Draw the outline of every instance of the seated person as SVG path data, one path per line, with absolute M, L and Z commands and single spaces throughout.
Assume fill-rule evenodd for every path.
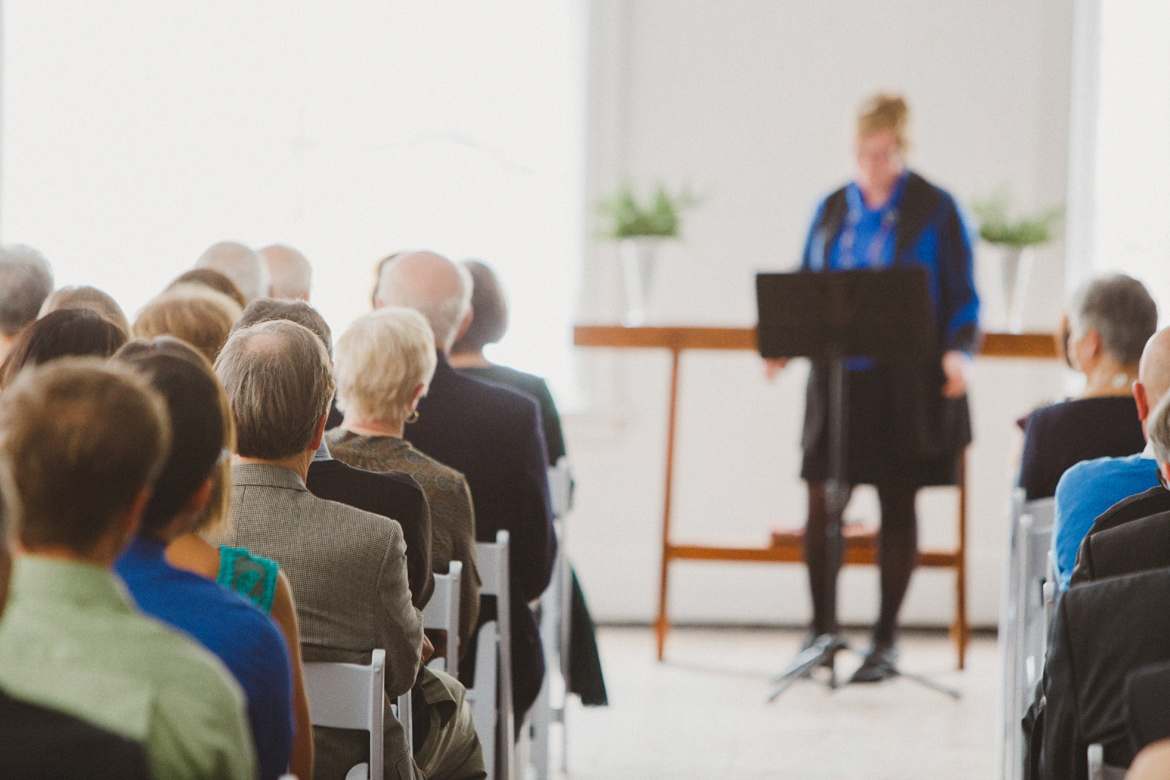
M 157 346 L 141 341 L 130 342 L 114 358 L 141 371 L 166 401 L 171 423 L 171 450 L 142 517 L 137 536 L 115 566 L 141 610 L 192 637 L 220 658 L 239 682 L 247 697 L 249 721 L 258 756 L 261 780 L 278 780 L 289 767 L 292 739 L 292 679 L 289 651 L 275 622 L 243 597 L 201 576 L 172 566 L 165 559 L 165 549 L 175 538 L 190 531 L 212 493 L 212 472 L 229 442 L 230 420 L 225 420 L 223 394 L 208 364 L 193 348 L 172 339 Z
M 477 540 L 494 543 L 498 530 L 511 532 L 510 572 L 515 723 L 520 724 L 540 690 L 544 672 L 544 658 L 535 618 L 529 606 L 549 585 L 557 548 L 547 481 L 547 458 L 537 403 L 531 397 L 507 388 L 460 375 L 449 364 L 446 355 L 459 334 L 470 324 L 471 279 L 467 270 L 432 252 L 417 252 L 390 256 L 380 264 L 374 296 L 375 308 L 401 306 L 421 312 L 434 332 L 437 363 L 427 396 L 418 403 L 419 419 L 406 427 L 405 438 L 419 451 L 465 475 L 475 508 Z M 474 686 L 473 650 L 469 650 L 460 671 L 460 679 Z M 495 618 L 494 599 L 481 603 L 480 625 Z
M 223 273 L 210 268 L 197 268 L 185 272 L 172 281 L 164 291 L 164 294 L 179 286 L 189 284 L 197 285 L 227 295 L 238 306 L 241 311 L 248 305 L 248 301 L 235 283 Z
M 230 297 L 198 284 L 175 285 L 147 304 L 134 322 L 133 335 L 141 339 L 167 335 L 178 338 L 194 347 L 213 363 L 242 311 Z
M 209 269 L 217 271 L 230 279 L 240 291 L 248 302 L 268 296 L 270 292 L 270 280 L 267 266 L 257 253 L 247 246 L 236 242 L 226 241 L 214 244 L 203 252 L 196 262 L 195 269 Z
M 143 745 L 155 778 L 255 780 L 256 766 L 242 691 L 221 662 L 200 644 L 139 613 L 110 569 L 135 533 L 169 449 L 169 423 L 165 402 L 137 372 L 121 365 L 105 365 L 92 359 L 64 358 L 21 372 L 0 399 L 0 454 L 21 508 L 15 534 L 23 551 L 15 562 L 9 600 L 0 622 L 0 685 L 10 696 L 62 711 Z
M 463 562 L 460 595 L 459 648 L 462 659 L 478 617 L 480 580 L 475 559 L 475 519 L 469 490 L 463 475 L 416 450 L 402 438 L 406 424 L 432 376 L 435 364 L 434 337 L 424 318 L 415 311 L 391 307 L 358 317 L 339 339 L 335 367 L 340 403 L 345 415 L 341 426 L 325 436 L 331 452 L 339 459 L 355 467 L 372 471 L 398 470 L 407 472 L 425 491 L 431 515 L 432 550 L 431 567 L 437 573 L 446 573 L 452 560 Z
M 474 260 L 463 262 L 473 280 L 471 323 L 452 346 L 449 359 L 452 366 L 465 375 L 507 386 L 532 396 L 539 403 L 549 465 L 554 467 L 566 454 L 563 432 L 554 399 L 544 379 L 509 367 L 491 363 L 483 354 L 484 346 L 499 342 L 508 330 L 508 306 L 501 286 L 493 271 L 484 263 Z M 573 662 L 569 665 L 569 689 L 588 705 L 603 705 L 608 702 L 596 639 L 596 631 L 575 571 L 570 571 L 569 654 Z
M 1158 472 L 1151 448 L 1147 445 L 1145 451 L 1126 457 L 1106 457 L 1080 462 L 1068 469 L 1058 483 L 1055 498 L 1055 512 L 1052 546 L 1060 589 L 1067 588 L 1076 561 L 1077 551 L 1096 518 L 1122 499 L 1141 493 L 1158 485 Z M 1132 392 L 1144 438 L 1146 422 L 1151 410 L 1170 390 L 1170 328 L 1157 332 L 1146 344 L 1141 357 L 1137 381 L 1133 385 Z
M 1069 583 L 1070 587 L 1121 573 L 1128 573 L 1170 565 L 1170 546 L 1167 542 L 1170 531 L 1170 492 L 1163 485 L 1170 474 L 1170 392 L 1165 394 L 1145 423 L 1159 484 L 1143 493 L 1120 502 L 1098 517 L 1080 547 Z
M 5 387 L 12 383 L 17 373 L 25 367 L 40 365 L 56 358 L 67 356 L 83 356 L 110 357 L 126 342 L 127 335 L 111 322 L 90 309 L 65 309 L 50 313 L 30 324 L 12 344 L 7 356 L 0 368 L 0 387 Z
M 72 778 L 91 780 L 149 780 L 146 755 L 141 745 L 64 713 L 12 698 L 0 688 L 0 777 L 33 780 L 65 780 Z M 7 544 L 0 544 L 0 615 L 4 608 L 11 569 L 11 559 Z M 7 496 L 0 493 L 0 539 L 7 539 Z
M 1079 397 L 1035 410 L 1026 420 L 1019 484 L 1025 489 L 1027 501 L 1053 496 L 1062 473 L 1077 462 L 1100 457 L 1122 457 L 1142 451 L 1144 441 L 1131 387 L 1137 376 L 1142 349 L 1157 327 L 1157 307 L 1144 286 L 1132 278 L 1119 274 L 1094 280 L 1080 290 L 1074 298 L 1069 314 L 1070 331 L 1067 352 L 1071 365 L 1086 376 L 1086 387 Z
M 275 299 L 309 301 L 311 289 L 312 271 L 311 264 L 304 254 L 291 247 L 283 245 L 272 245 L 257 251 L 267 266 L 270 277 L 270 296 Z
M 1087 749 L 1090 744 L 1102 743 L 1106 765 L 1127 767 L 1135 755 L 1125 727 L 1125 683 L 1128 674 L 1142 667 L 1170 661 L 1170 622 L 1164 618 L 1165 605 L 1170 602 L 1170 567 L 1082 584 L 1068 590 L 1058 600 L 1050 640 L 1043 687 L 1045 700 L 1040 751 L 1040 776 L 1046 780 L 1087 780 Z
M 472 319 L 465 331 L 452 346 L 449 358 L 450 364 L 462 374 L 504 385 L 525 393 L 537 400 L 539 404 L 549 466 L 555 466 L 566 453 L 559 415 L 552 395 L 544 378 L 505 366 L 492 363 L 482 353 L 486 345 L 498 343 L 507 332 L 509 322 L 507 302 L 499 282 L 491 268 L 480 261 L 468 260 L 463 263 L 473 279 L 472 301 Z
M 117 302 L 107 293 L 91 286 L 81 286 L 77 287 L 65 287 L 55 290 L 45 301 L 40 310 L 40 317 L 57 310 L 83 308 L 90 309 L 117 325 L 128 337 L 130 333 L 130 325 L 125 314 Z
M 49 264 L 41 254 L 32 248 L 21 245 L 0 246 L 0 362 L 6 356 L 12 344 L 27 325 L 36 320 L 44 301 L 53 291 L 53 277 Z
M 216 372 L 227 394 L 238 431 L 231 503 L 231 525 L 224 540 L 276 560 L 292 582 L 296 596 L 304 660 L 367 663 L 374 648 L 382 648 L 387 654 L 384 707 L 386 779 L 415 777 L 402 727 L 389 709 L 391 700 L 411 689 L 424 657 L 421 615 L 411 603 L 402 530 L 395 521 L 313 496 L 303 484 L 314 454 L 319 448 L 335 385 L 324 343 L 308 329 L 291 321 L 275 320 L 250 326 L 232 334 L 217 361 Z M 483 771 L 482 751 L 471 727 L 470 708 L 454 680 L 437 678 L 448 685 L 448 730 L 465 738 L 444 741 L 443 770 L 433 777 L 474 777 Z M 365 760 L 369 737 L 359 732 L 315 727 L 315 776 L 343 777 L 350 767 Z
M 407 549 L 408 578 L 414 606 L 421 610 L 431 598 L 434 586 L 431 564 L 431 517 L 426 498 L 420 486 L 404 472 L 382 469 L 380 473 L 353 468 L 333 458 L 324 440 L 309 467 L 306 485 L 312 493 L 320 498 L 341 503 L 394 520 L 401 526 Z M 333 350 L 331 329 L 316 309 L 302 301 L 260 299 L 250 304 L 236 325 L 238 329 L 261 322 L 284 320 L 295 322 L 307 328 L 320 338 L 332 360 Z M 330 420 L 340 416 L 334 403 L 330 411 Z

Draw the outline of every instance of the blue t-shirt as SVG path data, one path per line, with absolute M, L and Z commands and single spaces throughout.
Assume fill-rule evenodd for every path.
M 1064 472 L 1057 485 L 1055 496 L 1055 512 L 1052 545 L 1060 587 L 1067 590 L 1080 545 L 1099 516 L 1122 499 L 1141 493 L 1159 484 L 1156 460 L 1138 454 L 1119 458 L 1104 457 L 1079 462 Z
M 216 583 L 168 564 L 164 557 L 165 547 L 159 541 L 138 536 L 115 566 L 142 611 L 186 633 L 219 657 L 236 679 L 246 695 L 248 715 L 259 762 L 261 780 L 275 780 L 287 771 L 294 727 L 292 708 L 292 680 L 289 653 L 282 633 L 271 619 L 241 596 Z

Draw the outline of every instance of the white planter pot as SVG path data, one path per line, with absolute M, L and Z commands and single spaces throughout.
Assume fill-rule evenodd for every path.
M 1000 286 L 1005 316 L 1005 328 L 1008 332 L 1019 333 L 1023 331 L 1023 317 L 1033 262 L 1033 250 L 1029 247 L 1015 247 L 1003 245 L 994 245 L 998 256 L 998 262 L 1000 277 Z
M 651 236 L 640 236 L 622 239 L 619 246 L 622 262 L 626 301 L 626 313 L 623 321 L 625 325 L 635 327 L 645 324 L 647 312 L 655 281 L 658 250 L 665 239 L 661 237 Z

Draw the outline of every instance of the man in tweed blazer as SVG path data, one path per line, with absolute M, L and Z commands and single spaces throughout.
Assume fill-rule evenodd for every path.
M 419 776 L 409 756 L 405 733 L 390 711 L 388 703 L 411 688 L 422 660 L 422 616 L 411 603 L 401 526 L 392 520 L 314 497 L 303 484 L 310 462 L 319 445 L 334 387 L 328 356 L 321 341 L 302 325 L 276 320 L 244 329 L 231 336 L 215 366 L 230 402 L 238 434 L 231 501 L 232 527 L 222 540 L 276 560 L 289 578 L 296 599 L 304 661 L 368 662 L 374 648 L 386 650 L 385 779 L 412 780 Z M 315 780 L 341 780 L 352 765 L 364 761 L 369 738 L 360 732 L 314 728 Z

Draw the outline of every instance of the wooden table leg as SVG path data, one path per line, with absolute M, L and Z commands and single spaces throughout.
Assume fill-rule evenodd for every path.
M 956 564 L 956 605 L 955 622 L 951 629 L 957 652 L 957 668 L 962 671 L 965 667 L 965 655 L 970 634 L 967 610 L 966 575 L 967 556 L 966 551 L 967 521 L 967 472 L 966 451 L 960 455 L 957 559 Z
M 671 352 L 672 358 L 668 420 L 665 482 L 662 539 L 662 550 L 658 612 L 656 623 L 657 643 L 657 659 L 663 661 L 666 637 L 670 627 L 668 616 L 668 583 L 669 567 L 672 561 L 671 527 L 672 490 L 679 372 L 681 352 L 680 348 L 673 348 Z

